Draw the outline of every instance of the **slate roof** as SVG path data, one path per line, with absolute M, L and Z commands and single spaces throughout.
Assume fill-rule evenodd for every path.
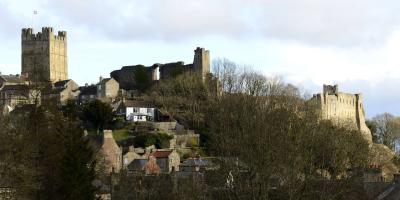
M 120 100 L 121 101 L 117 101 L 110 104 L 113 110 L 113 111 L 117 111 L 120 107 L 122 105 L 122 101 Z
M 96 95 L 97 93 L 97 89 L 96 85 L 89 85 L 91 86 L 87 86 L 79 87 L 80 92 L 81 91 L 80 95 Z
M 130 163 L 128 164 L 127 168 L 131 171 L 140 171 L 144 170 L 144 168 L 148 161 L 147 159 L 135 159 Z
M 125 107 L 132 107 L 149 108 L 155 108 L 155 107 L 152 103 L 144 101 L 130 100 L 126 100 L 124 103 Z
M 104 84 L 110 80 L 112 79 L 110 78 L 104 78 L 96 85 L 100 85 Z
M 28 85 L 24 85 L 20 84 L 22 85 L 4 85 L 1 90 L 4 91 L 22 91 L 26 90 L 25 91 L 29 90 L 29 89 Z
M 59 81 L 54 83 L 54 87 L 58 88 L 61 87 L 66 87 L 66 84 L 70 81 L 72 80 L 70 79 L 66 80 Z
M 16 83 L 20 83 L 22 84 L 23 82 L 19 76 L 13 75 L 0 75 L 0 78 L 4 79 L 6 82 Z

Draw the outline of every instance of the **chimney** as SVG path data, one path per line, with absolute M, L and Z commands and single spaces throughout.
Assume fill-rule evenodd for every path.
M 103 135 L 104 139 L 109 138 L 113 138 L 113 135 L 112 130 L 103 130 Z
M 133 146 L 135 145 L 131 145 L 130 147 L 129 145 L 129 152 L 134 152 L 135 147 Z
M 101 75 L 99 78 L 99 84 L 103 79 L 103 77 Z

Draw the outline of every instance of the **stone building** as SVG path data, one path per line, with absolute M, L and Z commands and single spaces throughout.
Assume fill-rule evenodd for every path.
M 78 104 L 80 105 L 92 100 L 95 100 L 97 97 L 97 86 L 95 85 L 91 85 L 85 84 L 85 86 L 79 87 L 79 89 Z
M 102 147 L 101 145 L 101 150 L 106 161 L 108 173 L 109 172 L 113 171 L 118 173 L 122 166 L 122 150 L 117 144 L 113 137 L 113 134 L 111 130 L 104 130 L 103 137 L 104 137 Z
M 314 94 L 312 100 L 318 101 L 318 105 L 321 110 L 321 114 L 323 119 L 327 119 L 331 120 L 335 123 L 347 123 L 354 126 L 364 134 L 364 136 L 368 141 L 372 142 L 372 137 L 370 131 L 366 125 L 365 120 L 365 114 L 364 107 L 363 98 L 362 94 L 352 94 L 340 92 L 338 85 L 323 85 L 323 92 L 319 94 Z
M 100 77 L 99 83 L 97 85 L 97 98 L 104 101 L 109 101 L 114 99 L 118 96 L 119 88 L 119 84 L 115 79 L 111 78 L 104 78 Z
M 76 101 L 80 92 L 79 87 L 73 80 L 62 80 L 64 81 L 59 81 L 54 83 L 53 86 L 53 88 L 51 92 L 50 97 L 54 99 L 61 105 L 66 105 L 66 104 L 69 100 L 73 100 Z
M 180 159 L 180 157 L 178 153 L 174 150 L 160 150 L 160 149 L 156 151 L 151 153 L 149 156 L 149 157 L 153 157 L 156 159 L 156 163 L 160 168 L 162 173 L 170 173 L 172 172 L 179 171 Z
M 203 80 L 206 78 L 208 73 L 210 73 L 210 57 L 209 50 L 205 50 L 204 48 L 197 47 L 195 51 L 193 52 L 195 52 L 193 64 L 193 71 L 201 73 Z
M 41 95 L 40 91 L 31 88 L 27 85 L 5 85 L 1 88 L 0 93 L 0 105 L 3 109 L 7 108 L 7 113 L 13 110 L 16 106 L 20 105 L 31 104 L 36 104 L 34 103 L 40 104 L 41 96 Z
M 39 82 L 54 82 L 68 79 L 67 49 L 67 36 L 65 31 L 59 31 L 57 35 L 53 35 L 53 28 L 49 27 L 43 27 L 42 32 L 34 33 L 32 28 L 23 28 L 21 37 L 22 41 L 22 46 L 21 65 L 22 63 L 21 75 L 26 76 L 30 81 Z
M 18 75 L 4 75 L 0 74 L 0 88 L 4 85 L 16 85 L 25 84 L 25 83 L 22 78 Z

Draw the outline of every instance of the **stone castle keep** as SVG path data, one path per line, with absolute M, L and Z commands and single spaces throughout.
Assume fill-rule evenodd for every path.
M 207 50 L 203 48 L 197 47 L 194 51 L 194 57 L 193 64 L 188 64 L 186 65 L 182 62 L 163 64 L 156 64 L 152 66 L 152 70 L 153 70 L 152 74 L 156 74 L 158 69 L 160 74 L 160 78 L 161 80 L 170 78 L 172 76 L 177 73 L 182 72 L 190 72 L 188 71 L 195 72 L 201 74 L 202 78 L 205 79 L 207 74 L 210 73 L 210 61 L 209 50 Z M 155 78 L 153 75 L 153 80 L 155 80 Z
M 65 31 L 59 31 L 57 35 L 53 35 L 53 28 L 49 27 L 43 27 L 42 32 L 34 33 L 32 28 L 26 28 L 22 29 L 22 36 L 21 34 L 22 45 L 21 66 L 22 64 L 21 75 L 27 77 L 29 81 L 39 82 L 54 82 L 68 79 L 67 47 L 67 35 Z
M 175 62 L 163 64 L 156 63 L 151 66 L 136 65 L 124 66 L 121 69 L 112 71 L 110 74 L 110 76 L 119 82 L 121 88 L 125 90 L 132 90 L 137 89 L 140 84 L 144 82 L 149 82 L 161 80 L 165 80 L 187 72 L 195 73 L 200 75 L 204 81 L 210 72 L 210 52 L 204 48 L 197 47 L 194 51 L 194 56 L 193 63 L 187 64 L 183 62 Z
M 352 94 L 340 92 L 338 85 L 323 85 L 323 92 L 320 94 L 314 94 L 312 100 L 318 101 L 318 106 L 320 106 L 322 118 L 331 120 L 335 123 L 350 123 L 356 125 L 357 129 L 361 131 L 364 135 L 368 141 L 372 141 L 370 131 L 366 125 L 365 120 L 365 114 L 362 94 Z

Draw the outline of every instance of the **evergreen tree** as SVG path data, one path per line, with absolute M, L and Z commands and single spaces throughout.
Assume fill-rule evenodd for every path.
M 99 100 L 94 100 L 88 102 L 84 104 L 82 109 L 83 113 L 83 119 L 86 123 L 86 124 L 90 123 L 97 131 L 101 131 L 103 130 L 105 125 L 111 122 L 113 118 L 113 114 L 112 109 L 110 105 Z
M 95 192 L 96 190 L 92 183 L 96 176 L 95 168 L 96 164 L 94 157 L 93 152 L 89 145 L 87 140 L 83 138 L 83 130 L 78 126 L 72 122 L 69 122 L 70 124 L 65 131 L 65 135 L 64 146 L 65 150 L 64 154 L 60 163 L 60 176 L 58 180 L 60 181 L 59 186 L 60 190 L 59 191 L 60 200 L 61 199 L 90 200 L 95 198 Z

